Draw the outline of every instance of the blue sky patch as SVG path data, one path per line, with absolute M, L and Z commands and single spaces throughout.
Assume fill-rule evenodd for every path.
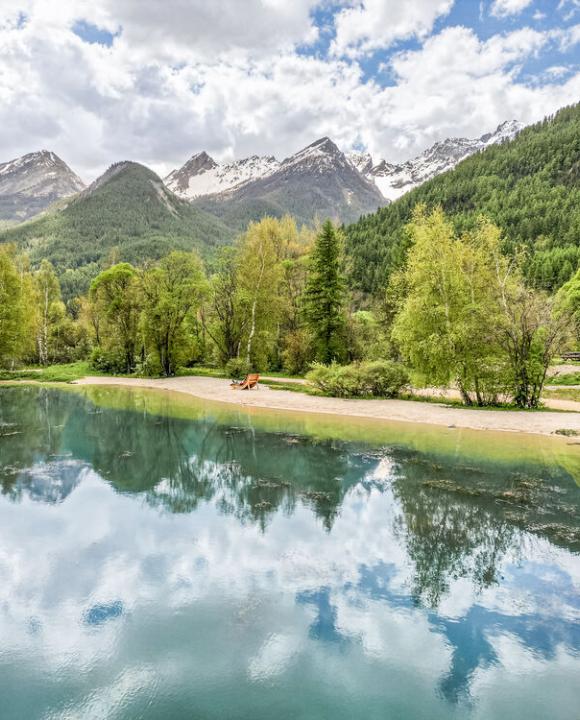
M 81 20 L 76 22 L 73 28 L 73 32 L 85 42 L 92 44 L 100 44 L 108 47 L 112 46 L 114 40 L 120 33 L 120 31 L 114 34 L 106 30 L 99 28 L 96 26 L 83 20 Z

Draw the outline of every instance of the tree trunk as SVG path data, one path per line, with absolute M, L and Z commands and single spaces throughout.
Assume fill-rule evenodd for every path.
M 251 326 L 247 346 L 247 358 L 246 356 L 248 366 L 250 366 L 251 360 L 251 353 L 253 338 L 255 334 L 256 317 L 256 313 L 257 299 L 255 298 L 252 305 L 251 322 Z

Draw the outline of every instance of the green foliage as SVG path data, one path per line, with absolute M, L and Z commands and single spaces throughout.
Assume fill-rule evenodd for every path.
M 25 307 L 22 292 L 22 282 L 14 261 L 14 253 L 12 247 L 0 247 L 0 367 L 6 367 L 18 357 L 25 340 L 24 329 Z
M 224 365 L 224 372 L 231 380 L 241 380 L 251 371 L 251 367 L 248 364 L 245 358 L 232 358 Z
M 424 375 L 428 382 L 438 385 L 456 382 L 466 403 L 486 404 L 496 401 L 501 388 L 501 356 L 498 343 L 497 330 L 501 322 L 500 309 L 497 299 L 493 260 L 497 259 L 500 274 L 506 274 L 505 262 L 499 253 L 499 235 L 491 225 L 482 223 L 472 235 L 459 239 L 455 237 L 453 228 L 440 209 L 428 215 L 419 207 L 407 231 L 414 240 L 402 278 L 406 291 L 393 327 L 393 337 L 414 368 Z
M 130 373 L 135 369 L 139 323 L 142 300 L 140 280 L 136 271 L 130 263 L 119 263 L 102 272 L 93 280 L 90 290 L 90 298 L 96 335 L 95 339 L 98 347 L 92 357 L 93 365 L 102 370 Z
M 509 361 L 511 389 L 514 401 L 520 408 L 536 408 L 539 404 L 548 369 L 559 347 L 563 346 L 569 337 L 570 317 L 567 312 L 554 312 L 553 300 L 542 293 L 524 287 L 522 283 L 513 282 L 506 285 L 503 306 L 505 321 L 504 331 L 501 336 L 501 345 Z
M 573 323 L 575 339 L 576 343 L 580 342 L 580 270 L 561 287 L 556 296 L 555 301 L 555 305 L 557 312 L 566 313 L 571 317 Z
M 559 111 L 556 115 L 525 129 L 511 142 L 489 147 L 483 152 L 464 160 L 453 170 L 437 177 L 372 215 L 368 215 L 346 229 L 347 247 L 351 271 L 350 279 L 353 286 L 366 293 L 377 294 L 387 285 L 390 275 L 402 266 L 413 239 L 406 230 L 416 204 L 423 204 L 429 207 L 441 206 L 452 220 L 455 230 L 460 233 L 474 229 L 482 212 L 501 228 L 504 239 L 503 251 L 513 254 L 521 246 L 528 252 L 525 268 L 526 277 L 537 286 L 549 290 L 557 288 L 571 276 L 578 266 L 580 241 L 580 104 Z
M 34 359 L 42 365 L 74 359 L 76 346 L 82 342 L 80 335 L 76 334 L 76 329 L 67 316 L 65 307 L 62 301 L 60 285 L 52 264 L 46 260 L 42 260 L 39 270 L 32 275 L 32 286 L 29 299 L 32 300 L 32 317 L 34 338 Z
M 579 385 L 580 387 L 580 372 L 557 374 L 549 378 L 549 384 L 552 385 L 570 386 Z
M 175 251 L 144 272 L 142 280 L 143 304 L 142 322 L 145 344 L 156 357 L 162 371 L 166 376 L 173 375 L 184 358 L 186 321 L 197 312 L 206 291 L 206 282 L 201 262 L 195 254 Z
M 519 407 L 534 407 L 538 405 L 548 367 L 564 336 L 566 317 L 554 314 L 549 300 L 542 293 L 525 288 L 517 270 L 500 252 L 499 229 L 482 220 L 474 231 L 457 238 L 451 224 L 439 208 L 427 216 L 423 208 L 418 208 L 407 231 L 414 240 L 404 272 L 393 278 L 394 296 L 400 295 L 399 309 L 393 324 L 393 337 L 413 367 L 430 383 L 438 385 L 456 384 L 465 403 L 483 405 L 496 404 L 501 396 L 511 396 Z
M 50 260 L 59 274 L 66 272 L 65 296 L 67 300 L 75 294 L 86 292 L 90 281 L 104 265 L 111 250 L 117 250 L 119 260 L 137 264 L 161 258 L 174 249 L 185 250 L 197 249 L 202 254 L 206 255 L 222 243 L 231 241 L 233 234 L 223 223 L 175 196 L 164 188 L 158 176 L 146 168 L 135 163 L 123 163 L 110 169 L 99 186 L 94 185 L 71 201 L 62 209 L 55 210 L 31 221 L 0 232 L 0 242 L 12 242 L 29 253 L 34 265 L 44 258 Z
M 241 237 L 235 247 L 222 249 L 217 264 L 217 271 L 211 280 L 211 294 L 205 326 L 217 350 L 217 362 L 222 365 L 232 358 L 244 356 L 247 365 L 259 369 L 270 366 L 279 367 L 286 347 L 286 338 L 301 328 L 300 306 L 306 278 L 306 255 L 310 247 L 311 233 L 303 229 L 299 231 L 291 217 L 279 219 L 265 217 L 258 223 L 252 223 Z
M 122 348 L 118 346 L 113 346 L 106 348 L 98 346 L 93 349 L 90 355 L 90 368 L 100 373 L 111 374 L 121 374 L 131 372 L 127 370 L 126 356 Z
M 347 344 L 349 356 L 354 360 L 368 360 L 379 359 L 389 354 L 390 350 L 390 343 L 384 322 L 381 321 L 375 312 L 368 310 L 360 310 L 354 312 L 350 315 L 347 327 Z
M 284 347 L 282 351 L 282 367 L 289 375 L 300 375 L 306 372 L 306 371 L 314 360 L 314 349 L 312 337 L 309 331 L 305 328 L 299 328 L 287 333 L 284 338 Z
M 336 397 L 396 397 L 404 386 L 409 383 L 409 375 L 402 365 L 385 360 L 359 363 L 343 366 L 334 363 L 330 365 L 316 364 L 306 377 L 307 381 L 318 389 L 323 394 Z
M 73 363 L 56 364 L 45 367 L 31 367 L 21 368 L 17 370 L 4 371 L 0 371 L 0 380 L 4 381 L 25 380 L 33 380 L 36 382 L 71 382 L 95 373 L 87 361 L 77 361 Z
M 317 360 L 326 363 L 341 359 L 344 355 L 345 303 L 346 297 L 343 270 L 343 257 L 342 238 L 329 220 L 324 223 L 316 239 L 310 262 L 310 266 L 305 294 L 305 314 L 307 325 L 313 337 Z

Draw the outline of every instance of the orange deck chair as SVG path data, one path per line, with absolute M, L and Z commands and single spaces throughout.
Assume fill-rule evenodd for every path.
M 238 383 L 231 383 L 231 389 L 250 390 L 257 387 L 260 375 L 256 373 L 257 374 L 248 374 L 242 382 Z

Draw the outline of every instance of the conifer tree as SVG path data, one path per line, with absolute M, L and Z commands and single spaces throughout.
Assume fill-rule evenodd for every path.
M 343 261 L 343 246 L 342 237 L 328 219 L 324 224 L 316 239 L 311 259 L 305 295 L 305 316 L 307 324 L 314 338 L 317 359 L 326 364 L 344 357 L 344 337 L 345 321 L 344 317 L 345 295 L 345 283 L 342 271 Z

